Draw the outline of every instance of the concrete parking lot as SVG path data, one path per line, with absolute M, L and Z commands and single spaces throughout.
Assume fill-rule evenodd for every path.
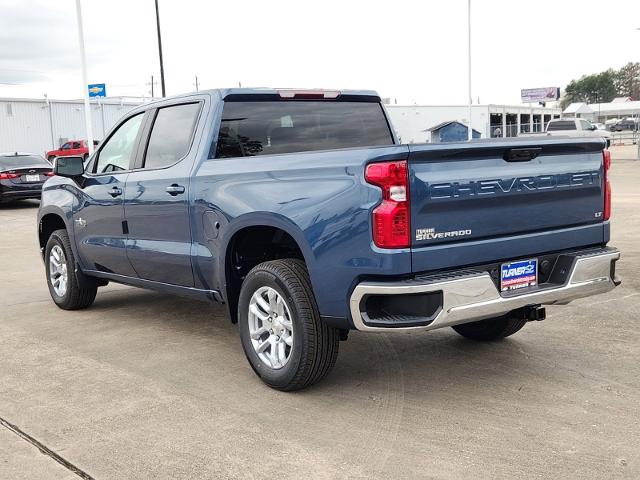
M 617 268 L 625 283 L 611 293 L 548 309 L 548 320 L 527 325 L 521 332 L 500 343 L 478 344 L 465 340 L 449 329 L 413 334 L 352 334 L 341 346 L 337 367 L 325 381 L 301 393 L 279 393 L 264 386 L 251 370 L 243 354 L 236 327 L 227 321 L 223 308 L 118 285 L 102 288 L 92 309 L 74 312 L 60 311 L 49 299 L 35 233 L 36 201 L 0 206 L 0 479 L 146 478 L 436 478 L 440 479 L 587 478 L 591 479 L 640 478 L 640 217 L 640 161 L 633 161 L 634 148 L 614 149 L 612 176 L 614 192 L 612 243 L 624 252 Z

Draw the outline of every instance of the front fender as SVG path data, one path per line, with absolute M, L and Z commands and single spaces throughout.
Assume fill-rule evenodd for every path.
M 76 202 L 76 197 L 73 192 L 74 187 L 70 185 L 68 181 L 59 177 L 54 177 L 46 182 L 43 187 L 39 210 L 37 216 L 37 234 L 40 235 L 42 221 L 45 216 L 50 214 L 58 216 L 63 220 L 71 241 L 71 246 L 76 259 L 78 255 L 74 238 L 73 208 Z

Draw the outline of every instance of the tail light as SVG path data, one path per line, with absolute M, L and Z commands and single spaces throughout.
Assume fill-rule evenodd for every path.
M 14 179 L 19 177 L 21 175 L 14 173 L 0 173 L 0 180 Z
M 373 231 L 373 239 L 376 246 L 383 248 L 406 248 L 410 246 L 410 211 L 407 160 L 368 164 L 365 173 L 365 180 L 369 183 L 381 187 L 383 200 L 373 211 L 372 215 Z
M 284 90 L 278 90 L 279 95 L 281 98 L 292 99 L 316 100 L 335 99 L 340 95 L 341 91 L 313 90 L 290 90 L 286 89 Z
M 610 151 L 605 149 L 603 151 L 604 185 L 604 207 L 603 216 L 604 220 L 609 220 L 611 213 L 611 187 L 609 177 L 609 172 L 611 165 L 611 155 Z
M 50 177 L 55 175 L 56 174 L 52 171 L 48 171 L 50 172 L 46 172 L 45 175 Z

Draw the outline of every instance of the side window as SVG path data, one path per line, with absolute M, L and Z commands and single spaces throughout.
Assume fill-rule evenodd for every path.
M 77 149 L 81 148 L 81 146 L 79 142 L 73 142 L 73 146 L 72 147 L 73 149 Z
M 69 150 L 71 148 L 71 144 L 70 143 L 66 143 L 60 148 L 63 150 Z
M 591 125 L 588 121 L 584 120 L 581 120 L 582 127 L 582 130 L 589 130 L 591 129 Z
M 166 167 L 175 164 L 185 156 L 189 150 L 200 107 L 200 103 L 193 103 L 160 108 L 157 113 L 152 129 L 145 157 L 144 168 L 150 169 Z
M 140 128 L 143 117 L 142 112 L 119 126 L 115 133 L 104 143 L 103 147 L 98 154 L 96 165 L 95 173 L 100 173 L 115 172 L 129 169 L 130 161 L 136 143 L 136 139 Z

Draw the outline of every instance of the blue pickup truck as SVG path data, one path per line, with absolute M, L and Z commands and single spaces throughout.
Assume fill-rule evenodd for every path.
M 602 139 L 539 138 L 442 144 L 400 145 L 377 93 L 370 91 L 307 91 L 256 89 L 228 89 L 194 93 L 139 106 L 122 118 L 88 160 L 77 157 L 58 158 L 54 176 L 45 183 L 38 218 L 38 236 L 51 298 L 61 309 L 81 309 L 92 305 L 98 288 L 112 281 L 227 305 L 231 321 L 238 323 L 241 342 L 251 367 L 268 386 L 283 390 L 302 389 L 322 379 L 336 363 L 339 343 L 353 329 L 369 332 L 429 330 L 450 326 L 461 335 L 477 341 L 498 340 L 519 331 L 528 321 L 544 319 L 546 306 L 612 290 L 620 282 L 614 272 L 620 253 L 608 245 L 610 226 L 609 154 Z

